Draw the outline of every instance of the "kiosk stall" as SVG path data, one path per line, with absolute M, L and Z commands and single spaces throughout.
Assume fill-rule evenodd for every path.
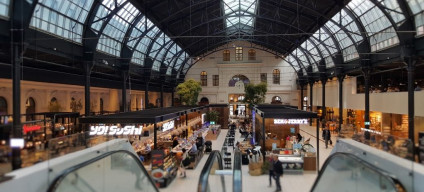
M 255 115 L 254 119 L 255 139 L 257 144 L 261 145 L 262 153 L 265 159 L 266 157 L 272 154 L 278 155 L 279 159 L 283 164 L 283 168 L 287 171 L 293 171 L 297 172 L 305 170 L 316 170 L 317 165 L 319 164 L 318 160 L 319 154 L 319 144 L 317 140 L 315 147 L 312 145 L 305 141 L 305 136 L 299 141 L 296 137 L 300 130 L 299 125 L 304 124 L 308 124 L 311 118 L 317 118 L 317 114 L 312 112 L 302 111 L 289 106 L 279 105 L 271 105 L 258 105 L 254 107 Z M 317 135 L 319 135 L 319 129 L 317 125 Z

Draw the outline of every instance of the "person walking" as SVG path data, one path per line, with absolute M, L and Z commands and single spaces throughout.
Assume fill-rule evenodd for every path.
M 267 187 L 272 187 L 272 180 L 274 177 L 274 158 L 272 154 L 269 159 L 269 186 Z
M 186 175 L 185 166 L 183 164 L 184 158 L 185 160 L 188 156 L 188 154 L 185 148 L 183 148 L 182 151 L 183 153 L 181 157 L 181 160 L 180 160 L 178 168 L 180 172 L 180 176 L 183 176 L 185 179 Z
M 323 138 L 325 142 L 326 150 L 328 147 L 328 146 L 329 141 L 331 145 L 332 143 L 331 138 L 331 134 L 328 128 L 324 128 L 322 138 L 323 136 Z
M 282 163 L 278 160 L 278 156 L 276 155 L 274 155 L 274 162 L 273 166 L 274 172 L 274 176 L 276 184 L 276 192 L 277 192 L 281 191 L 280 176 L 283 175 L 283 170 Z

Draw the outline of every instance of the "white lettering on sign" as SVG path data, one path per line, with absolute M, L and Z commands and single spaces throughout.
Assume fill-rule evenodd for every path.
M 174 120 L 173 120 L 171 121 L 170 121 L 166 123 L 163 124 L 163 131 L 162 129 L 163 132 L 174 128 Z
M 308 119 L 274 119 L 274 124 L 308 124 Z
M 382 133 L 378 131 L 373 130 L 364 128 L 361 128 L 362 131 L 364 131 L 377 134 L 381 135 Z
M 89 135 L 141 135 L 143 127 L 141 126 L 138 128 L 137 128 L 133 125 L 131 126 L 126 126 L 122 128 L 117 126 L 91 126 L 90 129 Z

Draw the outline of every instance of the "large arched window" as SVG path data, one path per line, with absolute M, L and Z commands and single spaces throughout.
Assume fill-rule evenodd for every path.
M 208 72 L 202 71 L 200 75 L 201 82 L 201 86 L 207 86 L 207 73 Z
M 272 99 L 271 104 L 281 104 L 282 102 L 282 101 L 281 97 L 277 96 L 274 96 Z
M 29 97 L 26 101 L 26 121 L 29 121 L 34 120 L 34 115 L 30 115 L 33 114 L 36 112 L 35 107 L 37 106 L 35 106 L 36 104 L 33 98 L 31 97 Z
M 241 81 L 246 85 L 250 83 L 250 81 L 246 76 L 239 74 L 234 76 L 233 76 L 231 80 L 229 82 L 229 87 L 234 87 L 236 83 L 236 82 Z
M 223 61 L 230 61 L 230 51 L 228 50 L 224 50 L 223 53 Z
M 274 69 L 273 72 L 273 84 L 280 84 L 280 70 L 276 69 Z
M 248 52 L 248 60 L 256 60 L 256 51 L 254 49 L 250 49 Z
M 5 98 L 4 97 L 0 97 L 0 115 L 8 114 L 7 113 L 7 102 Z

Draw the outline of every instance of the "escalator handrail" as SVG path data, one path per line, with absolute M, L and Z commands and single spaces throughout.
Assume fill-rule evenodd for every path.
M 316 187 L 324 172 L 324 171 L 327 167 L 333 158 L 335 158 L 339 156 L 345 156 L 350 158 L 360 163 L 361 164 L 365 165 L 370 169 L 379 174 L 388 178 L 392 185 L 396 188 L 396 186 L 397 184 L 404 189 L 403 185 L 402 184 L 395 176 L 390 174 L 383 170 L 376 167 L 364 160 L 352 154 L 343 152 L 338 152 L 331 154 L 324 163 L 320 171 L 319 172 L 318 176 L 313 185 L 311 189 L 312 192 Z
M 238 150 L 237 149 L 234 153 L 234 159 L 233 176 L 233 192 L 242 192 L 242 181 L 241 158 L 241 152 Z
M 50 185 L 47 191 L 48 192 L 55 192 L 57 188 L 63 179 L 69 174 L 77 170 L 93 163 L 104 158 L 116 153 L 125 153 L 131 156 L 135 160 L 142 170 L 154 187 L 155 191 L 160 192 L 159 191 L 152 178 L 151 178 L 141 162 L 137 156 L 129 151 L 125 150 L 117 150 L 115 151 L 110 151 L 91 159 L 81 163 L 73 166 L 63 171 L 60 175 L 56 177 Z
M 198 190 L 198 192 L 205 192 L 207 191 L 208 183 L 208 178 L 212 167 L 215 159 L 216 158 L 218 159 L 219 169 L 222 170 L 223 168 L 222 162 L 222 158 L 220 152 L 217 150 L 215 150 L 211 152 L 203 168 L 199 177 Z

